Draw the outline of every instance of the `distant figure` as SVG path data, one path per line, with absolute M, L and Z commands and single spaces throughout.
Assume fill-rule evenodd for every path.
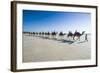
M 87 34 L 85 36 L 85 41 L 88 41 Z

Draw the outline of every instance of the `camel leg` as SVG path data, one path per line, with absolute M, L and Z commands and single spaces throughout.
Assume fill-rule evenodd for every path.
M 67 36 L 68 41 L 69 40 L 69 36 Z
M 76 36 L 78 37 L 75 39 L 80 41 L 80 37 L 78 36 Z
M 73 40 L 75 40 L 75 36 L 73 36 Z
M 78 38 L 80 42 L 80 37 L 78 37 Z
M 66 37 L 69 38 L 69 36 Z

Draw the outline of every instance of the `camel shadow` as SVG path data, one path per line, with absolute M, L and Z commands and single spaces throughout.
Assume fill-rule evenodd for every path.
M 44 39 L 50 39 L 47 37 L 41 37 Z
M 49 39 L 51 38 L 47 37 L 39 36 L 41 37 L 39 38 L 51 40 Z
M 79 43 L 79 44 L 87 42 L 88 41 L 81 41 L 77 43 Z
M 56 40 L 57 42 L 57 38 L 51 38 L 51 40 Z
M 61 43 L 65 43 L 72 44 L 76 41 L 68 40 L 63 40 L 65 39 L 61 40 Z
M 40 37 L 43 39 L 53 40 L 58 41 L 61 43 L 64 43 L 73 44 L 75 41 L 62 39 L 60 40 L 59 40 L 56 38 L 52 38 L 44 37 Z

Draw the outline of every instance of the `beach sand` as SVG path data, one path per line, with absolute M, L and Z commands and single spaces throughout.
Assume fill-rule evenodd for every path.
M 83 60 L 90 59 L 91 57 L 91 39 L 89 34 L 88 37 L 88 42 L 86 41 L 84 41 L 84 36 L 82 36 L 80 42 L 79 40 L 75 41 L 71 40 L 73 39 L 68 39 L 66 35 L 65 35 L 62 40 L 60 37 L 57 37 L 57 40 L 53 39 L 49 39 L 41 37 L 35 36 L 31 36 L 23 34 L 23 43 L 22 54 L 23 60 L 21 61 L 26 62 L 42 62 L 53 61 L 57 61 L 72 60 Z

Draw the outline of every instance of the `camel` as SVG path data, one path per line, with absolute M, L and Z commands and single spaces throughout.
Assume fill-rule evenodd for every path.
M 72 39 L 73 35 L 73 34 L 70 30 L 67 36 L 68 38 L 71 37 Z
M 39 36 L 40 35 L 43 33 L 39 32 Z
M 33 35 L 35 35 L 35 32 L 32 32 Z
M 51 34 L 48 32 L 43 33 L 45 34 L 45 37 L 47 37 Z
M 73 35 L 73 40 L 74 40 L 76 36 L 80 41 L 80 37 L 86 32 L 84 30 L 82 33 L 75 31 L 75 33 Z
M 46 34 L 49 40 L 50 36 L 50 32 L 47 32 Z
M 31 32 L 28 32 L 29 36 L 31 36 Z
M 60 31 L 59 35 L 61 38 L 61 39 L 65 36 L 63 35 L 67 35 L 65 33 L 61 32 Z
M 42 32 L 42 36 L 43 35 L 46 33 Z
M 58 32 L 55 32 L 55 31 L 51 33 L 52 37 L 55 38 L 56 38 L 56 36 Z
M 34 33 L 36 34 L 37 37 L 39 33 L 38 32 Z

